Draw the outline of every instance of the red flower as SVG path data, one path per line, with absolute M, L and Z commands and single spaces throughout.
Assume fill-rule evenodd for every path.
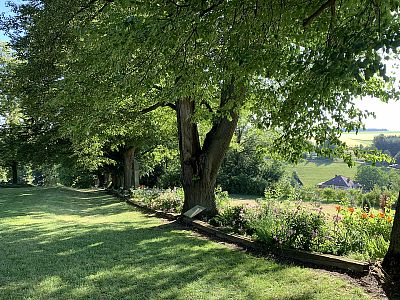
M 369 216 L 371 218 L 375 218 L 375 216 L 372 212 Z
M 364 212 L 364 213 L 361 214 L 361 218 L 364 219 L 366 219 L 368 216 L 368 214 Z
M 339 212 L 342 210 L 342 207 L 339 205 L 335 206 L 335 207 L 338 213 Z
M 348 209 L 347 209 L 351 214 L 354 213 L 355 210 L 354 207 L 348 207 Z
M 379 218 L 382 218 L 382 220 L 385 216 L 386 215 L 382 212 L 379 213 Z

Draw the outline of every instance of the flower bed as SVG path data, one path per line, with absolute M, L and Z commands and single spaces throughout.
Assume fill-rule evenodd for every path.
M 165 190 L 161 189 L 154 189 L 140 188 L 131 191 L 131 199 L 135 202 L 147 207 L 153 210 L 160 210 L 166 212 L 181 213 L 183 206 L 183 201 L 184 197 L 183 194 L 183 190 L 178 188 Z
M 388 247 L 394 212 L 390 209 L 390 205 L 384 206 L 379 210 L 373 209 L 366 211 L 359 208 L 336 205 L 336 214 L 326 214 L 322 208 L 313 209 L 302 206 L 300 202 L 295 203 L 290 201 L 283 202 L 269 201 L 262 204 L 241 206 L 224 206 L 219 215 L 209 221 L 210 224 L 218 227 L 225 232 L 233 232 L 249 237 L 261 243 L 266 247 L 272 249 L 294 249 L 343 256 L 361 260 L 370 260 L 382 258 L 386 252 Z M 169 189 L 165 190 L 140 188 L 132 191 L 131 199 L 135 202 L 154 210 L 172 213 L 181 213 L 184 197 L 182 189 Z M 217 189 L 216 193 L 219 206 L 226 201 L 227 195 Z
M 218 226 L 227 227 L 234 232 L 250 236 L 270 247 L 286 249 L 294 249 L 346 256 L 358 259 L 369 260 L 383 257 L 388 247 L 394 211 L 385 207 L 381 210 L 371 210 L 367 212 L 358 208 L 337 206 L 335 216 L 325 214 L 321 207 L 314 210 L 305 208 L 299 204 L 276 202 L 269 202 L 266 204 L 253 206 L 227 207 L 218 216 L 211 220 L 211 224 Z

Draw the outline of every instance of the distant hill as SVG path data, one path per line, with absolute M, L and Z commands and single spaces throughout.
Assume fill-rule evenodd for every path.
M 365 129 L 361 129 L 357 132 L 373 132 L 371 131 L 376 132 L 386 132 L 390 130 L 386 129 L 372 128 L 369 128 Z M 349 131 L 352 132 L 356 132 L 354 129 L 353 131 Z

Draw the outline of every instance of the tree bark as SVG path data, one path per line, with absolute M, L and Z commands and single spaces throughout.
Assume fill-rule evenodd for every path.
M 393 222 L 393 226 L 390 239 L 390 244 L 387 252 L 382 263 L 383 269 L 395 279 L 398 280 L 400 279 L 400 191 L 397 201 L 395 210 L 395 214 Z
M 192 117 L 195 111 L 195 102 L 191 99 L 184 99 L 177 102 L 177 119 L 179 139 L 180 158 L 181 168 L 181 179 L 185 195 L 183 210 L 184 212 L 197 205 L 202 206 L 206 208 L 205 215 L 211 217 L 217 214 L 217 210 L 214 193 L 217 174 L 228 148 L 238 121 L 238 115 L 232 108 L 227 116 L 220 116 L 216 118 L 211 129 L 207 134 L 202 147 L 201 148 L 197 125 L 193 122 Z M 234 100 L 235 95 L 233 85 L 233 82 L 221 92 L 221 109 L 229 100 Z
M 18 169 L 17 171 L 18 165 L 17 161 L 12 161 L 11 167 L 12 175 L 12 182 L 13 184 L 17 184 L 18 182 Z
M 130 148 L 129 148 L 123 153 L 124 161 L 124 180 L 123 189 L 126 190 L 130 190 L 131 186 L 132 188 L 132 183 L 133 167 L 132 169 L 133 164 L 134 150 L 136 150 L 132 147 Z

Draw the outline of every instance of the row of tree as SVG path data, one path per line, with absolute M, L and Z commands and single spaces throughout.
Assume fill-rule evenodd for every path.
M 179 150 L 182 186 L 185 192 L 184 211 L 196 205 L 205 206 L 209 216 L 217 214 L 214 192 L 218 171 L 236 129 L 240 115 L 246 113 L 261 128 L 275 131 L 270 149 L 287 159 L 296 161 L 306 151 L 326 155 L 340 155 L 348 161 L 350 157 L 339 137 L 343 129 L 356 130 L 362 126 L 361 120 L 369 113 L 356 109 L 353 100 L 355 96 L 376 96 L 385 100 L 399 96 L 393 86 L 394 79 L 387 75 L 384 61 L 390 58 L 400 45 L 398 9 L 400 1 L 382 2 L 370 0 L 300 2 L 292 0 L 253 1 L 223 0 L 189 1 L 138 1 L 89 0 L 55 1 L 32 0 L 13 8 L 15 15 L 1 20 L 1 28 L 9 33 L 15 63 L 2 64 L 2 99 L 9 110 L 20 114 L 16 128 L 7 114 L 2 126 L 2 149 L 14 150 L 14 144 L 22 145 L 33 154 L 28 160 L 45 162 L 74 159 L 100 174 L 111 174 L 113 184 L 129 188 L 132 182 L 132 160 L 134 156 L 151 157 L 152 164 L 176 144 Z M 400 268 L 400 245 L 393 243 L 386 260 L 388 269 Z M 393 232 L 400 237 L 400 221 L 397 215 Z M 323 147 L 327 140 L 338 147 Z M 26 160 L 28 155 L 18 154 Z M 13 134 L 14 127 L 20 132 Z

